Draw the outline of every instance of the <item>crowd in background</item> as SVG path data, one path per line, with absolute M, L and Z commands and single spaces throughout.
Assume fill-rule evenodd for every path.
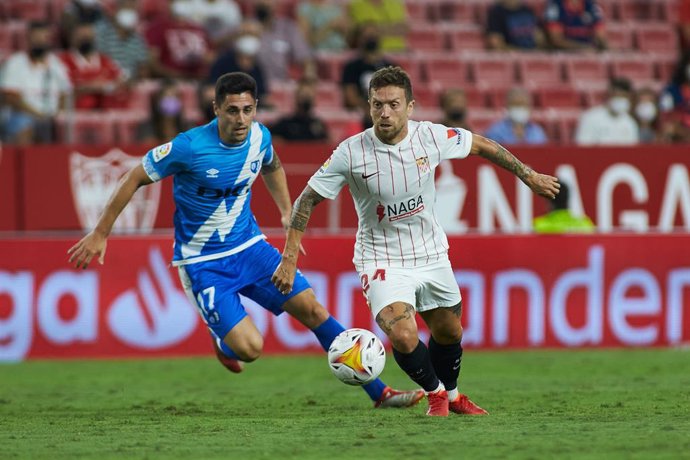
M 242 71 L 254 76 L 258 85 L 259 113 L 278 139 L 289 141 L 337 141 L 370 125 L 367 98 L 368 79 L 374 71 L 386 65 L 404 64 L 411 54 L 418 51 L 414 31 L 419 22 L 434 24 L 427 2 L 394 0 L 310 1 L 157 0 L 41 0 L 45 9 L 17 10 L 26 1 L 0 3 L 0 90 L 0 134 L 4 143 L 21 145 L 70 140 L 56 127 L 64 125 L 67 111 L 92 112 L 94 118 L 107 111 L 139 113 L 131 142 L 161 142 L 190 127 L 213 119 L 213 86 L 216 78 L 226 72 Z M 571 136 L 554 139 L 548 129 L 534 117 L 534 90 L 527 85 L 509 85 L 497 97 L 504 105 L 502 115 L 479 129 L 473 129 L 471 112 L 483 108 L 469 97 L 470 86 L 459 77 L 456 85 L 443 84 L 431 110 L 422 112 L 449 126 L 467 127 L 506 144 L 544 144 L 557 141 L 589 145 L 690 142 L 690 0 L 630 0 L 652 4 L 664 1 L 677 8 L 668 22 L 678 37 L 674 71 L 656 88 L 620 74 L 611 77 L 599 100 L 581 107 Z M 607 16 L 599 2 L 591 0 L 486 0 L 482 18 L 468 18 L 465 22 L 481 21 L 483 46 L 492 53 L 552 52 L 591 55 L 611 50 L 607 33 Z M 321 110 L 325 100 L 331 100 L 338 111 L 350 114 L 350 124 L 337 133 L 329 133 L 329 119 L 335 111 Z M 421 94 L 427 87 L 410 72 Z M 288 100 L 277 87 L 293 90 Z

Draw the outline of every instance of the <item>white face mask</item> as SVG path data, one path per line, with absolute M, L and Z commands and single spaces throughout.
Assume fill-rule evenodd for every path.
M 138 22 L 138 14 L 135 10 L 131 9 L 121 9 L 116 13 L 115 20 L 118 25 L 126 29 L 134 29 Z
M 629 112 L 630 108 L 630 101 L 625 97 L 618 96 L 610 99 L 609 104 L 610 109 L 616 114 L 620 115 Z
M 252 35 L 245 35 L 238 38 L 235 43 L 235 47 L 236 51 L 242 54 L 250 56 L 255 56 L 258 52 L 260 48 L 260 40 L 256 37 Z
M 508 116 L 511 121 L 517 124 L 521 124 L 522 125 L 526 124 L 529 120 L 530 116 L 530 109 L 526 107 L 520 106 L 508 107 Z
M 646 101 L 638 104 L 635 109 L 635 113 L 638 118 L 642 121 L 648 122 L 652 121 L 656 117 L 657 113 L 656 105 L 650 101 Z
M 187 12 L 187 6 L 184 1 L 178 0 L 172 4 L 172 12 L 175 17 L 182 17 L 186 16 Z

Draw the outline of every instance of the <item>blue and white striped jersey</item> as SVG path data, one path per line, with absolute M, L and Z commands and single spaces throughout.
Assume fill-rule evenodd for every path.
M 155 182 L 173 174 L 173 193 L 176 209 L 174 217 L 175 237 L 174 266 L 215 259 L 239 252 L 265 237 L 260 230 L 250 209 L 251 187 L 260 173 L 261 167 L 271 162 L 274 154 L 270 134 L 267 128 L 258 122 L 253 122 L 245 142 L 239 145 L 227 145 L 222 142 L 218 133 L 217 118 L 209 123 L 181 133 L 170 142 L 154 148 L 143 157 L 142 164 L 149 177 Z

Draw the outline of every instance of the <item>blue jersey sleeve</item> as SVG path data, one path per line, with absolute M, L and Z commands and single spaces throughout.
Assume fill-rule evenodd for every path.
M 142 159 L 142 164 L 149 177 L 154 181 L 159 181 L 166 177 L 188 169 L 188 166 L 191 162 L 192 152 L 190 146 L 191 141 L 187 134 L 181 133 L 170 142 L 158 146 L 150 150 Z
M 260 125 L 263 134 L 261 143 L 260 150 L 263 154 L 262 165 L 266 165 L 270 164 L 273 160 L 274 154 L 274 149 L 272 143 L 272 137 L 270 131 L 264 125 Z

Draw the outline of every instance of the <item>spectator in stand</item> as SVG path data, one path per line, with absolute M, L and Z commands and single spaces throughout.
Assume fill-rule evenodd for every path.
M 662 134 L 664 140 L 676 143 L 685 143 L 690 142 L 690 51 L 686 51 L 681 57 L 678 62 L 671 81 L 663 91 L 660 100 L 660 108 L 663 113 Z
M 313 60 L 312 51 L 296 22 L 289 18 L 277 15 L 273 0 L 257 0 L 255 4 L 255 16 L 263 28 L 261 36 L 261 46 L 258 56 L 258 60 L 264 71 L 269 84 L 271 80 L 287 81 L 291 78 L 290 67 L 296 65 L 301 66 L 301 76 L 308 77 L 315 77 L 315 64 Z
M 468 119 L 467 98 L 464 90 L 460 88 L 448 88 L 441 93 L 439 97 L 439 106 L 443 113 L 443 118 L 437 123 L 450 127 L 457 127 L 470 130 L 467 120 Z
M 139 141 L 152 144 L 166 142 L 189 128 L 189 122 L 184 118 L 183 109 L 183 104 L 180 93 L 174 81 L 170 80 L 164 80 L 160 89 L 151 97 L 151 115 L 150 120 L 139 126 L 137 137 Z
M 635 105 L 634 116 L 638 124 L 639 132 L 639 139 L 641 143 L 654 143 L 658 141 L 658 134 L 659 122 L 658 97 L 655 91 L 648 87 L 637 90 Z
M 70 41 L 70 48 L 59 55 L 67 70 L 73 87 L 75 96 L 74 108 L 84 110 L 92 110 L 126 106 L 127 98 L 124 86 L 125 76 L 123 72 L 115 62 L 106 55 L 97 51 L 95 47 L 95 31 L 93 25 L 89 23 L 76 24 L 73 30 Z
M 347 46 L 345 38 L 349 25 L 348 18 L 339 4 L 335 4 L 324 0 L 311 0 L 298 3 L 297 11 L 298 21 L 303 33 L 312 49 L 316 51 L 339 51 L 344 50 Z
M 316 82 L 311 79 L 302 78 L 298 83 L 295 93 L 295 105 L 293 113 L 281 118 L 269 129 L 273 135 L 274 140 L 279 139 L 287 141 L 324 141 L 328 140 L 328 131 L 324 122 L 313 114 L 313 110 L 316 93 Z
M 593 0 L 549 0 L 545 10 L 545 20 L 548 37 L 553 48 L 561 50 L 602 50 L 607 48 L 602 8 Z
M 487 27 L 487 44 L 489 49 L 498 50 L 508 50 L 512 49 L 529 50 L 545 48 L 546 42 L 544 34 L 540 28 L 538 19 L 533 9 L 522 0 L 499 0 L 488 10 Z
M 639 143 L 639 127 L 630 113 L 632 90 L 631 82 L 625 78 L 613 78 L 609 83 L 608 96 L 606 104 L 593 107 L 584 112 L 579 119 L 574 142 L 579 145 L 633 145 Z
M 28 27 L 26 51 L 18 51 L 9 56 L 5 62 L 0 73 L 0 90 L 5 105 L 0 114 L 0 124 L 4 141 L 12 144 L 25 145 L 36 143 L 48 143 L 54 141 L 54 116 L 62 109 L 66 108 L 66 99 L 72 89 L 65 65 L 51 51 L 53 40 L 51 27 L 45 22 L 32 22 Z
M 381 40 L 381 45 L 380 47 L 383 52 L 401 52 L 407 50 L 406 34 L 408 30 L 408 22 L 407 11 L 403 1 L 399 0 L 353 0 L 350 4 L 349 8 L 350 18 L 353 26 L 357 28 L 369 23 L 373 23 L 377 25 L 380 32 Z
M 554 199 L 548 199 L 549 206 L 551 207 L 551 211 L 544 215 L 535 218 L 533 222 L 534 232 L 539 233 L 561 234 L 564 233 L 593 233 L 595 230 L 595 226 L 589 217 L 585 215 L 579 216 L 575 215 L 570 209 L 570 202 L 569 189 L 568 185 L 559 179 L 560 190 Z
M 123 71 L 128 81 L 137 80 L 148 75 L 150 55 L 144 39 L 137 29 L 139 24 L 139 18 L 136 0 L 118 0 L 114 13 L 112 18 L 106 18 L 96 24 L 96 46 L 99 51 L 106 54 L 116 62 Z
M 69 47 L 69 42 L 73 28 L 78 24 L 85 23 L 95 24 L 105 18 L 105 13 L 100 0 L 70 0 L 64 7 L 61 15 L 59 27 L 60 27 L 60 40 L 63 48 Z
M 219 50 L 224 48 L 231 43 L 233 34 L 240 25 L 242 21 L 242 14 L 240 9 L 236 2 L 232 0 L 183 0 L 181 8 L 185 11 L 185 17 L 205 29 L 215 48 Z
M 384 57 L 380 48 L 380 36 L 378 26 L 373 23 L 366 23 L 359 26 L 355 35 L 358 40 L 358 54 L 344 64 L 341 83 L 343 91 L 345 109 L 361 111 L 364 127 L 372 127 L 368 101 L 369 81 L 376 70 L 395 64 Z
M 154 77 L 191 79 L 206 76 L 208 72 L 208 67 L 215 57 L 209 38 L 205 30 L 185 17 L 186 9 L 183 0 L 171 0 L 169 8 L 169 15 L 160 17 L 150 23 L 145 33 L 146 40 L 152 52 L 151 66 Z
M 207 123 L 216 118 L 215 111 L 214 112 L 213 102 L 215 98 L 215 85 L 211 80 L 200 84 L 198 88 L 197 98 L 199 105 L 199 110 L 201 114 L 201 123 Z
M 226 73 L 233 72 L 243 72 L 252 76 L 256 82 L 259 107 L 265 108 L 270 106 L 268 95 L 268 86 L 265 78 L 263 69 L 259 64 L 257 58 L 261 45 L 261 27 L 257 22 L 247 21 L 242 26 L 233 44 L 233 48 L 220 55 L 212 65 L 208 81 L 214 82 L 221 76 Z
M 509 90 L 506 97 L 507 109 L 507 116 L 491 125 L 484 136 L 491 138 L 500 144 L 517 145 L 521 144 L 528 145 L 539 145 L 547 143 L 548 140 L 541 126 L 530 120 L 531 110 L 532 104 L 531 95 L 526 89 L 517 87 Z

